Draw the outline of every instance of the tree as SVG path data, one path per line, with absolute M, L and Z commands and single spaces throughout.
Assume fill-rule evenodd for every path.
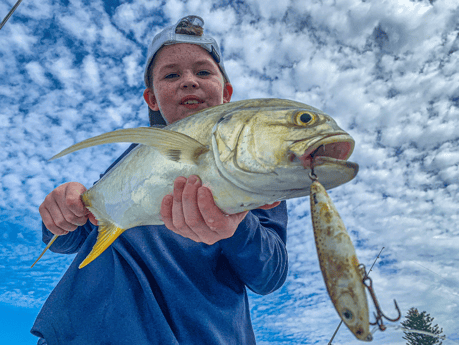
M 407 319 L 401 323 L 404 328 L 429 332 L 438 335 L 442 333 L 444 329 L 439 329 L 438 325 L 432 326 L 434 318 L 429 315 L 426 311 L 420 312 L 415 308 L 411 308 L 405 317 Z M 409 332 L 404 331 L 405 335 L 403 339 L 407 340 L 407 345 L 441 345 L 442 343 L 439 338 L 434 337 L 427 335 L 417 333 Z

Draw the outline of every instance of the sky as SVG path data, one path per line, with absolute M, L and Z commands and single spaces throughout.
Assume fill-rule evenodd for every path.
M 456 0 L 317 0 L 183 1 L 179 0 L 83 1 L 25 0 L 0 32 L 0 333 L 4 344 L 35 344 L 34 337 L 28 334 L 36 314 L 74 257 L 48 252 L 33 269 L 29 268 L 45 246 L 41 241 L 41 223 L 38 208 L 48 193 L 63 182 L 78 181 L 89 187 L 129 144 L 98 146 L 52 162 L 47 160 L 64 148 L 89 137 L 117 129 L 148 125 L 147 107 L 143 100 L 143 71 L 148 45 L 155 33 L 185 15 L 196 14 L 205 20 L 205 32 L 215 37 L 221 45 L 227 71 L 235 91 L 232 100 L 272 97 L 299 101 L 323 110 L 357 141 L 351 160 L 360 164 L 360 172 L 354 180 L 331 191 L 330 195 L 340 213 L 354 243 L 359 261 L 370 267 L 383 249 L 370 275 L 382 309 L 390 318 L 396 315 L 393 299 L 397 300 L 403 315 L 412 307 L 430 314 L 448 338 L 443 344 L 459 344 L 459 195 L 459 7 Z M 288 232 L 289 274 L 283 288 L 267 296 L 250 295 L 251 312 L 258 344 L 327 344 L 340 321 L 327 294 L 318 263 L 309 211 L 309 197 L 289 200 L 289 223 Z M 385 331 L 374 333 L 374 344 L 406 344 L 396 322 Z M 332 344 L 355 344 L 359 343 L 343 325 Z M 5 16 L 17 0 L 0 0 L 0 18 Z

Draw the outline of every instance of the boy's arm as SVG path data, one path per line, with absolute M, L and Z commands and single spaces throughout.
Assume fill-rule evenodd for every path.
M 241 280 L 251 289 L 260 294 L 267 294 L 279 288 L 285 280 L 287 272 L 288 260 L 285 246 L 287 219 L 286 202 L 275 204 L 262 206 L 263 210 L 246 211 L 237 214 L 225 215 L 216 205 L 210 190 L 202 185 L 201 181 L 192 175 L 187 179 L 181 176 L 175 180 L 173 193 L 164 197 L 161 206 L 161 216 L 167 228 L 184 237 L 211 245 L 217 242 L 221 243 L 223 252 Z
M 250 211 L 241 223 L 233 236 L 219 242 L 225 255 L 233 269 L 238 275 L 241 280 L 254 292 L 260 294 L 267 294 L 272 292 L 281 287 L 285 281 L 288 271 L 288 258 L 286 246 L 287 228 L 287 211 L 286 202 L 284 201 L 278 206 L 268 210 L 263 210 L 259 209 Z

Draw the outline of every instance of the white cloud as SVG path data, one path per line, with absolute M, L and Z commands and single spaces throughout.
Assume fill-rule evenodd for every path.
M 25 66 L 28 73 L 31 79 L 36 83 L 43 86 L 47 86 L 49 84 L 49 80 L 46 77 L 44 68 L 36 61 L 32 61 Z
M 392 298 L 397 299 L 404 313 L 413 306 L 431 313 L 447 335 L 457 332 L 454 320 L 458 319 L 457 264 L 459 217 L 459 157 L 457 152 L 459 120 L 459 74 L 457 70 L 457 3 L 453 1 L 397 1 L 363 2 L 359 0 L 210 2 L 202 0 L 184 1 L 135 0 L 118 6 L 107 2 L 110 13 L 105 10 L 103 1 L 86 2 L 71 0 L 67 6 L 34 0 L 23 4 L 2 30 L 4 44 L 0 45 L 0 98 L 2 105 L 0 112 L 0 211 L 2 234 L 7 237 L 0 242 L 0 301 L 12 304 L 39 306 L 56 283 L 72 257 L 47 254 L 37 271 L 25 271 L 19 266 L 31 263 L 42 249 L 38 208 L 45 195 L 62 182 L 79 181 L 89 187 L 127 145 L 108 145 L 85 150 L 53 162 L 46 161 L 63 148 L 83 139 L 119 128 L 146 125 L 147 108 L 142 99 L 144 60 L 147 46 L 159 28 L 193 12 L 204 17 L 206 31 L 215 35 L 224 48 L 225 64 L 235 91 L 233 100 L 263 97 L 278 97 L 303 101 L 327 112 L 357 140 L 352 160 L 360 164 L 360 172 L 354 181 L 329 192 L 354 239 L 360 261 L 369 266 L 384 245 L 384 252 L 372 272 L 375 289 L 385 311 L 393 316 Z M 308 197 L 289 201 L 290 221 L 288 235 L 290 270 L 287 282 L 281 290 L 270 296 L 251 296 L 252 314 L 259 344 L 280 344 L 328 342 L 339 321 L 328 297 L 320 275 L 309 213 Z M 402 331 L 389 330 L 375 333 L 375 344 L 403 344 Z M 334 344 L 355 343 L 353 336 L 343 325 Z M 47 273 L 46 267 L 56 267 Z
M 174 23 L 181 18 L 184 14 L 185 6 L 184 2 L 183 2 L 179 0 L 173 0 L 166 2 L 166 3 L 164 7 L 164 11 L 166 15 L 166 18 L 170 19 L 171 21 L 170 25 Z
M 8 23 L 9 24 L 8 28 L 5 24 L 6 31 L 4 34 L 7 35 L 4 43 L 12 46 L 13 49 L 21 53 L 32 53 L 31 46 L 37 42 L 37 38 L 33 35 L 31 31 L 27 26 L 22 24 Z
M 132 87 L 139 85 L 139 80 L 143 80 L 144 66 L 143 59 L 138 52 L 130 55 L 123 58 L 123 62 L 125 67 L 124 69 L 126 76 L 128 85 Z
M 100 86 L 100 75 L 98 65 L 93 55 L 89 55 L 84 58 L 83 63 L 83 67 L 87 80 L 88 84 L 88 88 L 91 88 L 95 90 L 98 90 Z

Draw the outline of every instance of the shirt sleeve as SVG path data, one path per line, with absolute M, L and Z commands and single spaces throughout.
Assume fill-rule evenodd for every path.
M 223 253 L 240 279 L 254 292 L 262 295 L 271 293 L 282 286 L 286 279 L 288 270 L 288 258 L 286 246 L 286 242 L 287 220 L 288 222 L 286 201 L 282 201 L 280 205 L 270 210 L 253 210 L 247 214 L 232 237 L 219 242 L 222 248 Z
M 72 254 L 77 253 L 80 248 L 88 236 L 91 231 L 97 227 L 88 221 L 84 226 L 78 227 L 75 231 L 69 232 L 67 235 L 59 236 L 49 249 L 53 252 L 63 254 Z M 42 241 L 47 245 L 54 235 L 47 229 L 42 222 Z

